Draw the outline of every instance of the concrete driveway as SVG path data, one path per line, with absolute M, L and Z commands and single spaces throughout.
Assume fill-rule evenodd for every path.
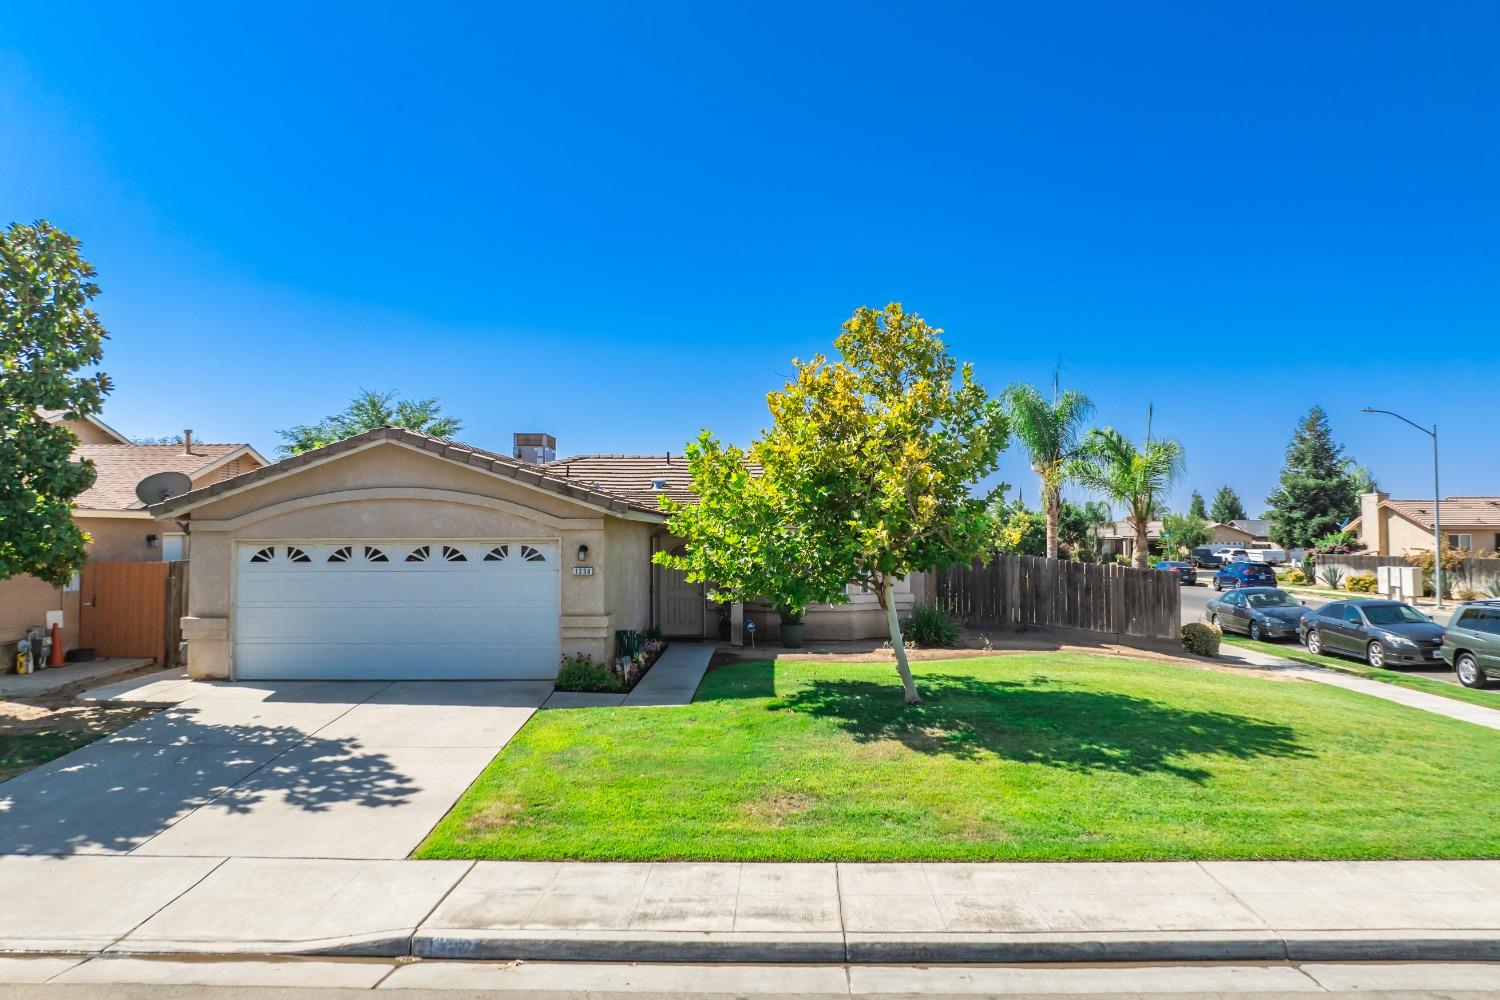
M 0 785 L 0 854 L 118 854 L 229 857 L 239 856 L 373 859 L 405 858 L 552 691 L 550 682 L 273 682 L 228 684 L 196 682 L 172 688 L 177 705 L 93 744 Z

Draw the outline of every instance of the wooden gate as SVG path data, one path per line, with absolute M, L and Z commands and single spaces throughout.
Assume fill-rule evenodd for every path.
M 93 562 L 85 564 L 80 581 L 80 645 L 93 650 L 98 657 L 149 657 L 166 666 L 176 665 L 179 623 L 185 603 L 187 562 Z

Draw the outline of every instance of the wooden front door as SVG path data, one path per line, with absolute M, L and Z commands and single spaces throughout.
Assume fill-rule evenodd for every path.
M 163 562 L 89 562 L 83 568 L 80 584 L 80 645 L 93 650 L 97 657 L 150 657 L 167 664 L 167 624 L 168 582 L 171 564 Z
M 685 573 L 666 567 L 658 566 L 658 626 L 664 636 L 691 637 L 702 637 L 704 633 L 705 595 L 703 584 L 687 582 Z M 681 546 L 674 551 L 680 554 Z

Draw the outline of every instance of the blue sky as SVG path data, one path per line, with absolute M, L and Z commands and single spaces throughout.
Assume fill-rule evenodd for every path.
M 0 222 L 46 218 L 82 238 L 105 291 L 96 304 L 112 334 L 105 367 L 118 382 L 104 417 L 126 433 L 277 444 L 274 430 L 336 411 L 359 385 L 441 397 L 475 444 L 505 449 L 515 429 L 555 432 L 562 452 L 676 450 L 702 426 L 743 442 L 765 424 L 764 394 L 790 372 L 789 358 L 824 351 L 853 307 L 896 299 L 929 318 L 994 391 L 1016 378 L 1044 382 L 1054 366 L 1099 403 L 1099 420 L 1140 435 L 1152 402 L 1157 430 L 1185 443 L 1190 473 L 1179 494 L 1231 483 L 1259 514 L 1298 416 L 1315 401 L 1329 409 L 1337 437 L 1398 496 L 1430 493 L 1428 440 L 1391 419 L 1360 415 L 1360 405 L 1389 406 L 1444 432 L 1444 493 L 1500 493 L 1494 438 L 1500 358 L 1500 60 L 1500 4 L 1009 4 L 277 5 L 101 5 L 63 17 L 43 4 L 12 8 L 0 47 Z M 1014 449 L 1003 473 L 1034 499 L 1035 483 Z

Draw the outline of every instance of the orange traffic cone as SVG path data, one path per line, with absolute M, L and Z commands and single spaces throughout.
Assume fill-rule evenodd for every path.
M 59 667 L 64 665 L 64 659 L 60 626 L 54 622 L 51 633 L 51 650 L 47 667 Z

